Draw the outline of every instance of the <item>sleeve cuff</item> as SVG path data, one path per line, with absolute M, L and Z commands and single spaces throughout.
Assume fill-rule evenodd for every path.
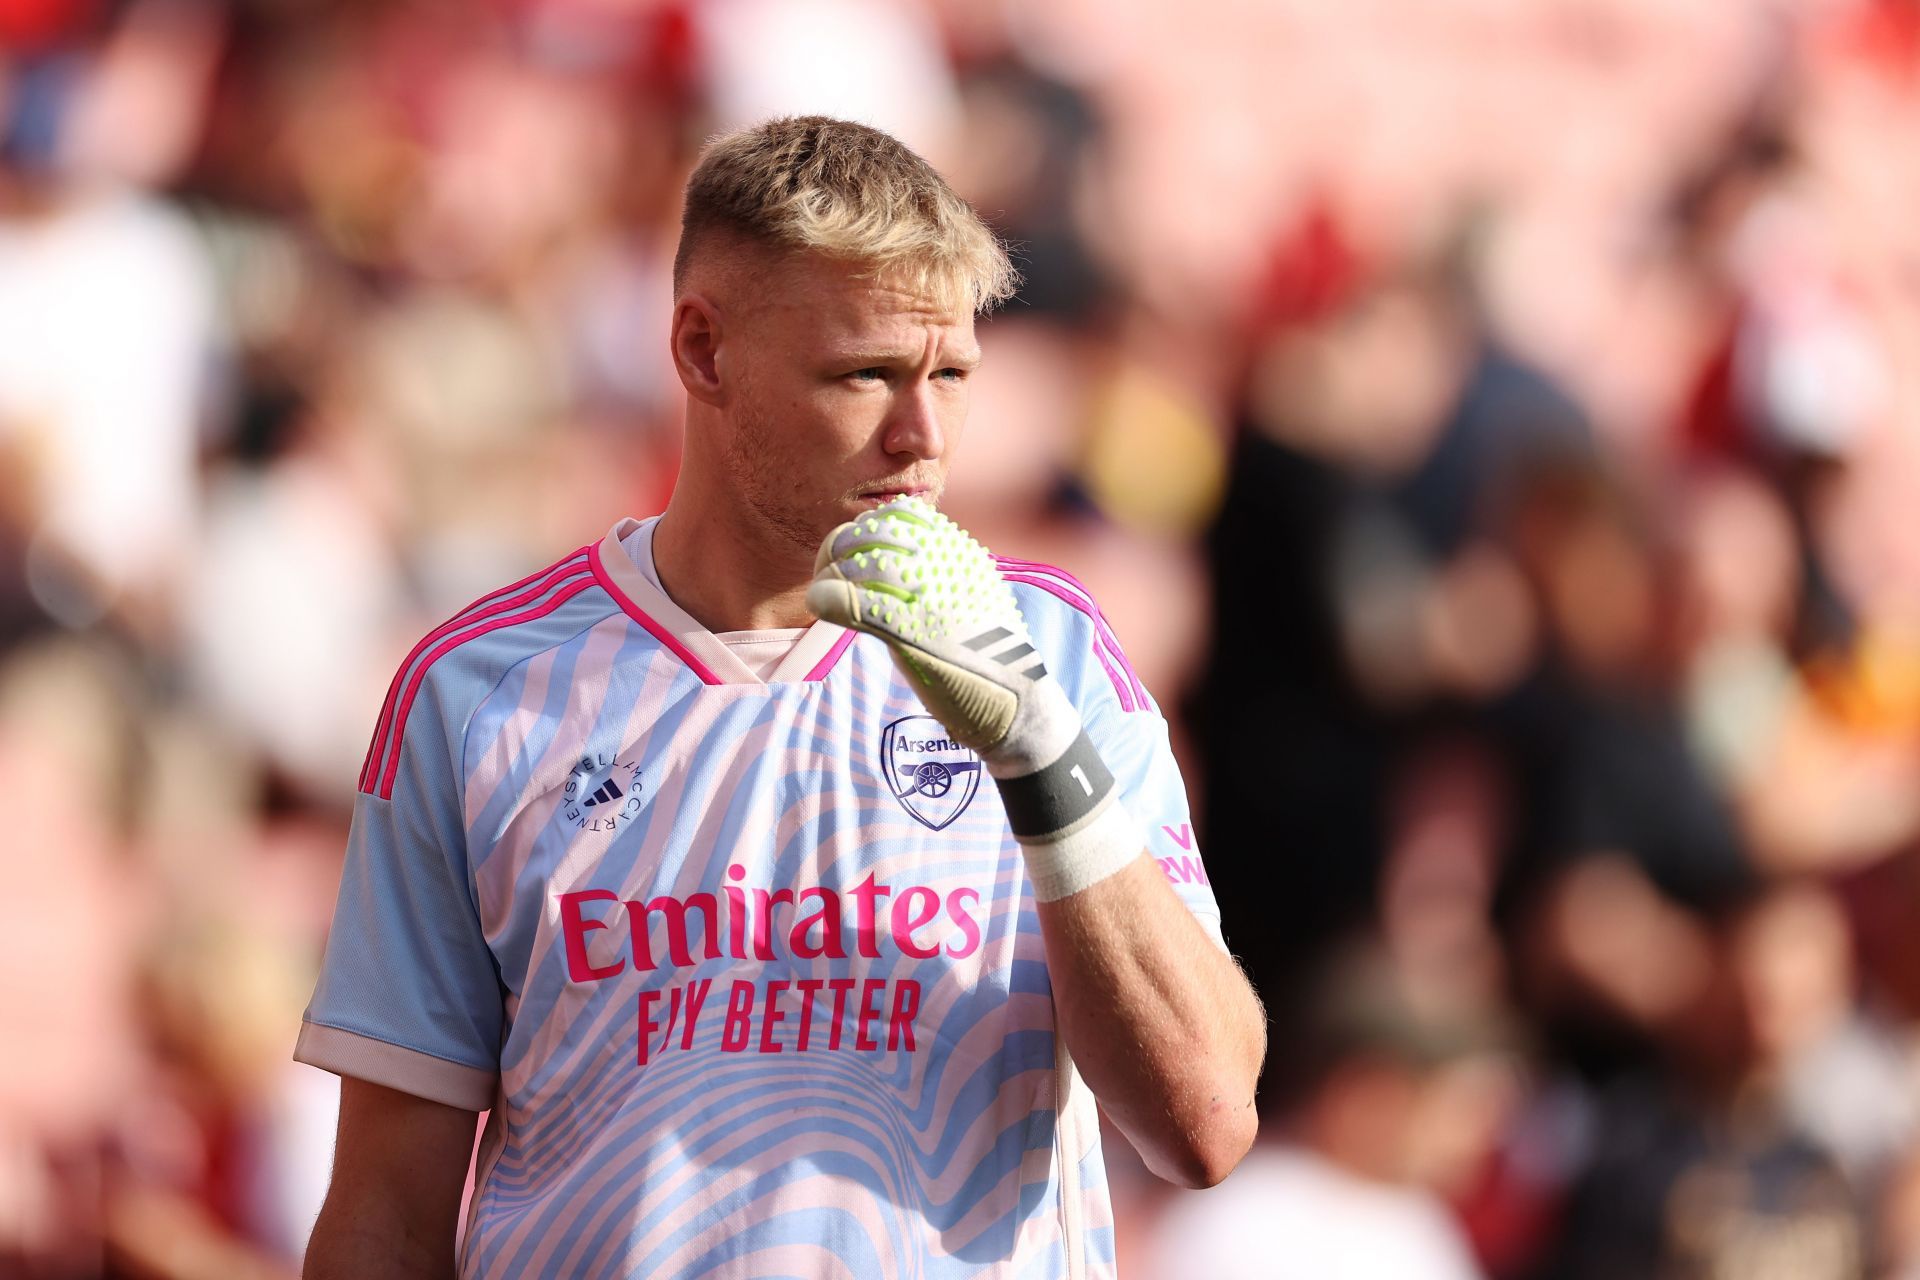
M 477 1112 L 490 1109 L 495 1103 L 497 1076 L 492 1072 L 453 1062 L 361 1034 L 308 1021 L 303 1023 L 293 1054 L 294 1059 L 339 1075 L 360 1079 L 437 1102 Z
M 1222 918 L 1218 913 L 1189 908 L 1192 914 L 1207 935 L 1221 951 L 1231 955 L 1231 950 L 1224 938 L 1222 926 Z

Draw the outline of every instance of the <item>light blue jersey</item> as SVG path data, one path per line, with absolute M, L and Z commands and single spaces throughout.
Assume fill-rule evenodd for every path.
M 545 571 L 483 599 L 424 639 L 397 674 L 365 764 L 333 932 L 296 1055 L 312 1064 L 468 1109 L 490 1109 L 460 1269 L 465 1276 L 1079 1277 L 1113 1274 L 1113 1231 L 1093 1101 L 1059 1042 L 1031 886 L 991 779 L 922 707 L 881 641 L 816 623 L 764 681 L 652 586 L 621 545 L 631 521 Z M 1217 938 L 1218 919 L 1163 720 L 1084 588 L 1050 566 L 1003 559 L 1036 645 L 1073 699 L 1178 896 Z

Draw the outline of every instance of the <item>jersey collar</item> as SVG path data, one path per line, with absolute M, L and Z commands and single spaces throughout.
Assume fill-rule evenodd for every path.
M 618 521 L 601 541 L 590 548 L 589 556 L 596 579 L 627 614 L 678 657 L 707 685 L 740 684 L 756 685 L 824 680 L 851 644 L 856 633 L 824 621 L 816 621 L 763 683 L 726 645 L 684 611 L 641 573 L 621 543 L 641 522 L 629 518 Z

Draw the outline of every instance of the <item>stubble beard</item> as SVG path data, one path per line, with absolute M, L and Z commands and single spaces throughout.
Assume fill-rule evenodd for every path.
M 781 425 L 749 395 L 736 406 L 731 432 L 722 453 L 722 463 L 734 480 L 741 503 L 751 512 L 758 530 L 775 553 L 784 548 L 799 553 L 810 571 L 813 559 L 824 538 L 849 517 L 846 507 L 858 504 L 865 492 L 897 482 L 900 489 L 927 488 L 926 498 L 937 506 L 944 486 L 938 478 L 929 486 L 926 477 L 877 477 L 840 492 L 809 493 L 804 465 L 786 466 L 779 447 Z
M 820 500 L 809 501 L 803 490 L 793 485 L 794 476 L 779 464 L 779 455 L 774 446 L 778 426 L 757 408 L 744 404 L 738 409 L 728 446 L 723 452 L 723 463 L 736 482 L 739 495 L 770 542 L 804 554 L 810 564 L 815 551 L 838 519 L 829 519 Z

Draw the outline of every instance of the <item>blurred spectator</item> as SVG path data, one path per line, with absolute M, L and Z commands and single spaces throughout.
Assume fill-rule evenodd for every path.
M 713 0 L 692 7 L 701 49 L 705 94 L 715 132 L 733 129 L 773 116 L 816 112 L 860 121 L 886 129 L 941 167 L 956 145 L 957 99 L 951 67 L 938 44 L 938 34 L 921 7 L 870 0 L 819 0 L 801 7 L 773 0 Z
M 1547 379 L 1509 354 L 1479 325 L 1461 279 L 1425 269 L 1336 300 L 1308 324 L 1286 324 L 1260 348 L 1249 379 L 1248 414 L 1211 544 L 1217 584 L 1208 683 L 1200 693 L 1199 720 L 1208 743 L 1207 806 L 1210 844 L 1232 859 L 1281 839 L 1290 856 L 1231 868 L 1245 882 L 1266 884 L 1282 927 L 1262 929 L 1250 916 L 1235 930 L 1268 987 L 1370 916 L 1384 838 L 1379 805 L 1403 738 L 1454 707 L 1495 703 L 1511 694 L 1539 661 L 1538 611 L 1511 548 L 1493 540 L 1498 506 L 1542 459 L 1585 456 L 1592 447 L 1580 412 Z
M 1460 1229 L 1430 1189 L 1487 1153 L 1509 1086 L 1487 1031 L 1459 1018 L 1422 1018 L 1394 988 L 1390 970 L 1348 959 L 1317 998 L 1320 1006 L 1288 1051 L 1288 1075 L 1299 1083 L 1280 1100 L 1270 1097 L 1260 1142 L 1228 1183 L 1212 1193 L 1176 1196 L 1155 1233 L 1143 1275 L 1161 1280 L 1198 1274 L 1228 1280 L 1471 1280 L 1482 1275 Z
M 1756 902 L 1708 942 L 1709 973 L 1685 1013 L 1658 1029 L 1659 1067 L 1622 1076 L 1595 1095 L 1594 1147 L 1572 1197 L 1551 1276 L 1600 1277 L 1639 1274 L 1820 1278 L 1864 1275 L 1875 1262 L 1869 1221 L 1894 1160 L 1912 1134 L 1916 1099 L 1913 1054 L 1856 1009 L 1844 920 L 1830 898 L 1810 888 L 1783 888 Z
M 1519 830 L 1509 875 L 1512 893 L 1521 896 L 1568 861 L 1599 853 L 1623 853 L 1666 894 L 1697 905 L 1715 906 L 1744 891 L 1749 875 L 1748 856 L 1723 795 L 1689 741 L 1675 703 L 1673 582 L 1663 548 L 1641 504 L 1628 489 L 1598 468 L 1578 466 L 1540 468 L 1524 479 L 1509 502 L 1508 533 L 1519 564 L 1540 604 L 1543 639 L 1542 667 L 1499 724 L 1519 787 Z
M 194 9 L 149 2 L 132 8 L 111 40 L 89 56 L 53 51 L 22 62 L 0 81 L 0 450 L 23 474 L 28 585 L 43 608 L 68 625 L 87 625 L 115 606 L 162 612 L 191 545 L 197 513 L 196 461 L 212 392 L 208 378 L 220 331 L 205 254 L 178 214 L 128 183 L 171 176 L 197 132 L 204 82 L 218 28 Z

